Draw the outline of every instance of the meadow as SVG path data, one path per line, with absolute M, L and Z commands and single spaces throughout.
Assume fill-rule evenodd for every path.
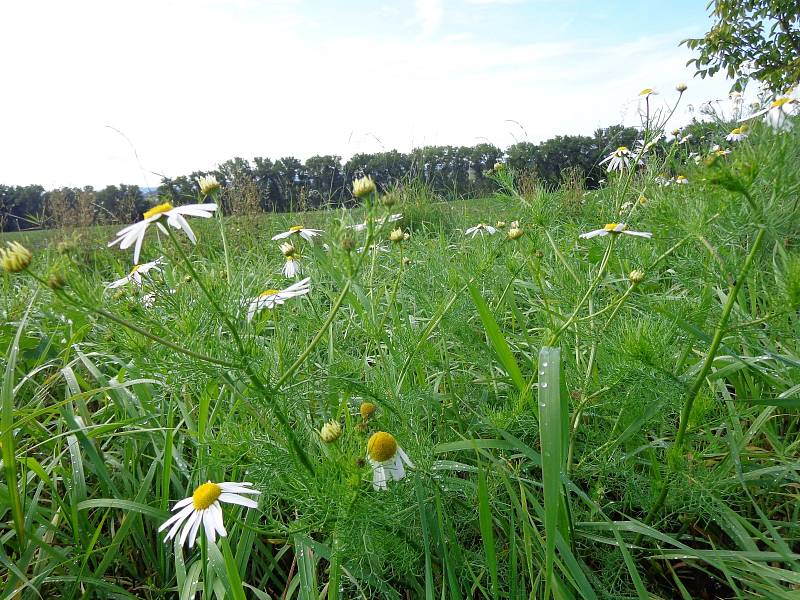
M 154 214 L 138 263 L 164 259 L 135 282 L 106 287 L 131 273 L 133 249 L 107 248 L 118 228 L 14 235 L 34 256 L 24 271 L 3 274 L 1 347 L 5 352 L 1 418 L 0 549 L 3 598 L 685 598 L 796 598 L 800 587 L 800 467 L 799 242 L 800 127 L 781 132 L 755 120 L 741 140 L 725 141 L 732 126 L 722 122 L 696 162 L 676 139 L 641 149 L 599 189 L 587 190 L 575 179 L 553 190 L 501 164 L 494 172 L 498 192 L 491 199 L 442 201 L 419 182 L 362 194 L 359 208 L 232 218 L 188 216 L 197 244 Z M 213 519 L 159 531 L 179 501 Z M 309 277 L 309 292 L 275 301 L 278 292 Z M 300 225 L 322 231 L 308 240 L 289 228 Z M 303 272 L 286 278 L 287 253 Z M 191 202 L 213 203 L 215 189 Z

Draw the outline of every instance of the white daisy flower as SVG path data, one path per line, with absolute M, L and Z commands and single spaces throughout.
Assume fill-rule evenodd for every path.
M 589 239 L 598 236 L 605 236 L 611 234 L 619 234 L 623 233 L 629 235 L 647 238 L 651 238 L 653 233 L 647 232 L 630 231 L 625 223 L 608 223 L 601 229 L 594 230 L 586 233 L 580 234 L 579 237 L 583 239 Z
M 797 115 L 800 111 L 800 102 L 789 94 L 778 98 L 767 107 L 751 115 L 748 119 L 754 118 L 758 116 L 765 115 L 765 120 L 774 130 L 783 131 L 790 131 L 794 127 L 788 117 Z
M 175 207 L 169 202 L 165 202 L 150 209 L 144 213 L 143 220 L 128 226 L 117 232 L 117 238 L 108 244 L 109 247 L 119 244 L 120 249 L 126 249 L 134 244 L 134 263 L 138 263 L 139 256 L 144 236 L 149 225 L 154 222 L 164 231 L 163 225 L 158 221 L 165 216 L 168 224 L 176 229 L 182 229 L 193 243 L 196 243 L 196 238 L 185 217 L 192 216 L 207 218 L 211 217 L 213 212 L 217 210 L 217 203 L 192 204 Z
M 286 256 L 286 261 L 282 271 L 285 277 L 289 278 L 293 278 L 302 272 L 302 268 L 299 260 L 300 256 L 294 255 Z
M 244 482 L 228 482 L 216 483 L 209 481 L 196 488 L 191 497 L 181 500 L 174 505 L 172 512 L 178 511 L 159 527 L 159 532 L 169 529 L 165 539 L 165 543 L 180 533 L 179 541 L 182 546 L 188 539 L 189 548 L 193 547 L 201 524 L 205 531 L 207 539 L 213 543 L 218 533 L 221 538 L 227 536 L 223 521 L 223 513 L 220 503 L 235 504 L 251 508 L 257 508 L 257 501 L 244 496 L 248 494 L 259 495 L 260 491 L 251 488 L 252 483 Z
M 472 238 L 479 234 L 482 236 L 486 234 L 493 235 L 497 232 L 497 229 L 494 227 L 484 223 L 480 223 L 477 225 L 469 228 L 465 230 L 464 235 L 471 235 Z
M 602 165 L 608 161 L 607 173 L 615 170 L 622 171 L 629 166 L 629 164 L 632 158 L 632 152 L 625 146 L 621 146 L 612 152 L 598 164 Z
M 284 304 L 287 299 L 307 294 L 309 291 L 309 284 L 310 278 L 308 276 L 302 280 L 291 285 L 283 290 L 269 289 L 264 291 L 260 295 L 249 302 L 247 320 L 251 321 L 254 315 L 259 312 L 264 308 L 271 309 L 278 305 Z
M 745 139 L 749 136 L 746 132 L 746 127 L 742 126 L 733 129 L 726 137 L 726 141 L 733 142 L 737 142 Z
M 323 233 L 323 230 L 305 228 L 304 226 L 300 225 L 290 227 L 287 231 L 278 234 L 272 237 L 273 242 L 274 241 L 287 238 L 294 234 L 298 235 L 307 241 L 312 242 L 313 238 Z
M 684 185 L 689 184 L 689 180 L 684 176 L 682 175 L 678 175 L 671 181 L 674 183 L 680 185 Z
M 153 307 L 157 298 L 157 293 L 153 291 L 143 294 L 140 299 L 143 306 L 148 309 Z M 171 289 L 166 292 L 173 295 L 176 291 L 175 289 Z
M 140 264 L 136 264 L 126 276 L 111 283 L 106 286 L 106 289 L 114 289 L 130 283 L 140 286 L 142 285 L 142 276 L 147 274 L 150 270 L 161 271 L 160 265 L 165 263 L 163 257 L 159 257 L 159 258 L 151 262 Z
M 679 141 L 678 140 L 679 145 L 684 145 L 688 143 L 693 137 L 694 136 L 690 133 L 681 137 Z
M 404 463 L 414 469 L 414 465 L 392 435 L 386 432 L 378 431 L 369 438 L 367 446 L 367 457 L 373 469 L 373 486 L 375 490 L 387 489 L 387 483 L 390 478 L 396 481 L 403 479 L 405 472 Z
M 381 226 L 385 223 L 390 223 L 398 221 L 402 219 L 403 215 L 399 213 L 377 219 L 373 222 L 377 226 Z M 347 226 L 346 228 L 354 230 L 355 232 L 359 232 L 365 230 L 368 226 L 368 222 L 365 222 Z
M 388 252 L 391 250 L 385 242 L 381 242 L 379 243 L 374 243 L 369 246 L 368 250 L 372 252 Z M 361 253 L 368 249 L 362 246 L 362 247 L 357 248 L 356 252 Z

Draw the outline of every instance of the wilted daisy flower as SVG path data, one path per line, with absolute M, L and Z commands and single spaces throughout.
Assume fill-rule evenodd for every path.
M 484 223 L 480 223 L 477 225 L 469 228 L 463 233 L 466 235 L 470 235 L 474 238 L 475 236 L 479 234 L 482 236 L 485 234 L 493 235 L 497 232 L 496 228 Z
M 325 443 L 331 443 L 337 440 L 342 435 L 342 428 L 340 423 L 335 420 L 330 420 L 320 429 L 319 433 L 321 440 Z
M 147 263 L 137 264 L 132 268 L 128 275 L 111 283 L 106 286 L 106 289 L 114 289 L 130 283 L 140 286 L 142 285 L 142 276 L 147 274 L 150 270 L 161 271 L 160 265 L 164 264 L 164 260 L 162 256 L 157 259 Z
M 7 272 L 20 272 L 29 266 L 32 260 L 32 253 L 20 243 L 11 241 L 6 243 L 6 248 L 0 249 L 0 266 Z
M 283 290 L 269 289 L 264 291 L 260 295 L 249 302 L 247 320 L 251 321 L 254 315 L 259 312 L 264 308 L 271 309 L 278 305 L 284 304 L 287 299 L 307 294 L 309 291 L 309 284 L 310 278 L 307 277 L 302 280 L 291 285 Z
M 257 502 L 245 495 L 257 495 L 261 492 L 251 488 L 252 483 L 244 482 L 228 482 L 216 483 L 209 481 L 196 488 L 191 497 L 186 498 L 176 503 L 172 511 L 179 511 L 162 524 L 159 528 L 159 532 L 169 529 L 165 539 L 165 543 L 180 533 L 179 541 L 182 546 L 188 539 L 190 549 L 194 544 L 201 524 L 208 540 L 214 542 L 218 533 L 221 538 L 227 536 L 223 521 L 223 513 L 220 503 L 235 504 L 251 508 L 257 508 Z
M 280 244 L 280 249 L 282 254 L 286 257 L 290 257 L 296 255 L 296 249 L 292 244 L 284 242 Z
M 291 226 L 287 231 L 275 235 L 271 239 L 274 241 L 287 238 L 292 235 L 296 234 L 310 242 L 314 240 L 312 239 L 324 232 L 322 230 L 306 228 L 301 225 Z
M 629 235 L 647 238 L 651 238 L 653 233 L 647 232 L 630 231 L 625 223 L 608 223 L 603 228 L 580 234 L 579 237 L 583 239 L 589 239 L 598 236 L 603 236 L 611 234 L 619 234 L 623 233 Z
M 376 190 L 376 185 L 370 176 L 365 176 L 358 179 L 353 182 L 353 195 L 358 198 L 374 193 Z
M 628 167 L 632 157 L 631 152 L 626 146 L 620 146 L 598 164 L 602 165 L 608 161 L 607 173 L 616 170 L 621 171 Z
M 498 229 L 502 229 L 506 227 L 506 222 L 504 221 L 497 221 L 495 227 Z
M 382 242 L 378 242 L 380 243 L 376 243 L 370 244 L 371 245 L 367 248 L 363 246 L 356 249 L 356 253 L 361 253 L 367 250 L 374 252 L 389 252 L 390 250 L 387 244 Z
M 403 218 L 403 214 L 397 213 L 399 214 L 394 214 L 374 220 L 375 226 L 381 226 L 385 223 L 390 223 L 398 221 Z M 346 228 L 351 229 L 357 232 L 365 230 L 368 226 L 368 222 L 365 222 L 347 226 Z
M 144 236 L 149 225 L 154 222 L 164 231 L 163 225 L 159 222 L 162 217 L 166 218 L 167 224 L 176 229 L 182 229 L 193 243 L 196 243 L 196 238 L 185 217 L 192 216 L 207 218 L 211 217 L 213 212 L 217 210 L 217 203 L 192 204 L 175 207 L 169 202 L 164 202 L 144 212 L 143 220 L 128 226 L 117 232 L 117 238 L 108 244 L 109 247 L 119 244 L 120 249 L 126 249 L 134 244 L 134 263 L 138 263 L 139 256 Z
M 714 145 L 711 149 L 711 153 L 715 156 L 723 156 L 727 155 L 731 153 L 731 149 L 723 149 L 718 145 Z
M 214 175 L 205 175 L 207 176 L 202 176 L 197 179 L 197 182 L 203 195 L 208 195 L 220 188 L 220 184 L 219 183 Z
M 404 233 L 400 227 L 391 231 L 389 237 L 390 241 L 395 242 L 395 243 L 400 242 L 404 240 Z
M 302 272 L 302 268 L 299 260 L 300 256 L 294 254 L 286 257 L 286 261 L 282 271 L 285 277 L 290 278 L 294 277 Z
M 414 465 L 392 435 L 386 432 L 378 431 L 369 438 L 367 446 L 368 459 L 373 469 L 373 486 L 375 490 L 387 489 L 387 483 L 389 478 L 399 481 L 405 476 L 404 463 L 414 469 Z
M 725 140 L 732 142 L 737 142 L 747 138 L 746 127 L 737 127 L 732 130 L 726 137 Z

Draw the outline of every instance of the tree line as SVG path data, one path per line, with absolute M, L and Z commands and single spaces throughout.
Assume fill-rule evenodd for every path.
M 487 195 L 494 190 L 494 183 L 485 175 L 499 161 L 518 171 L 529 173 L 542 185 L 557 186 L 567 171 L 573 178 L 577 172 L 588 187 L 595 187 L 606 175 L 598 161 L 617 146 L 632 146 L 638 134 L 636 128 L 613 126 L 598 129 L 591 136 L 575 135 L 558 136 L 540 143 L 517 142 L 504 151 L 488 142 L 472 146 L 427 146 L 405 153 L 395 151 L 356 154 L 346 161 L 335 155 L 313 156 L 303 162 L 290 156 L 274 160 L 259 157 L 249 160 L 237 157 L 224 162 L 212 172 L 199 171 L 173 178 L 164 177 L 155 193 L 135 185 L 113 185 L 97 190 L 91 187 L 46 190 L 40 185 L 16 186 L 0 185 L 0 231 L 69 226 L 77 227 L 108 223 L 126 223 L 134 221 L 157 199 L 178 204 L 196 201 L 199 190 L 197 177 L 212 174 L 222 184 L 222 207 L 230 214 L 264 211 L 271 212 L 312 209 L 334 205 L 348 205 L 353 201 L 350 186 L 355 178 L 370 174 L 381 190 L 417 177 L 435 192 L 449 198 Z

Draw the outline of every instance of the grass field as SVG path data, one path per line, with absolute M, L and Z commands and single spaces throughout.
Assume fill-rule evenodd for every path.
M 730 146 L 733 152 L 696 165 L 677 147 L 636 172 L 614 173 L 602 190 L 526 188 L 523 194 L 513 173 L 500 170 L 497 198 L 436 204 L 422 185 L 409 186 L 390 209 L 377 200 L 356 210 L 189 221 L 199 238 L 194 246 L 180 230 L 147 230 L 141 261 L 164 257 L 163 272 L 149 271 L 142 284 L 104 289 L 131 270 L 132 251 L 105 248 L 115 230 L 15 235 L 35 252 L 27 273 L 4 273 L 0 337 L 5 356 L 0 427 L 4 472 L 0 491 L 2 598 L 458 598 L 794 598 L 800 592 L 798 407 L 800 403 L 798 199 L 800 195 L 800 131 L 775 133 L 757 123 L 748 138 Z M 222 502 L 227 537 L 212 542 L 202 530 L 193 548 L 158 531 L 175 504 L 206 482 L 253 482 L 257 509 Z M 315 243 L 291 235 L 311 291 L 247 319 L 248 302 L 267 289 L 285 289 L 284 258 L 272 236 L 298 223 L 324 230 Z M 370 438 L 379 430 L 391 434 L 413 464 L 401 479 L 374 490 L 373 461 L 392 455 L 393 447 Z M 618 221 L 653 238 L 618 233 L 580 240 L 579 235 Z M 469 226 L 508 221 L 495 235 L 464 235 Z M 690 184 L 662 186 L 655 181 L 669 171 L 686 174 Z M 395 225 L 411 235 L 405 242 L 387 241 Z M 376 218 L 402 212 L 401 222 L 379 225 Z M 514 241 L 507 234 L 515 219 L 525 234 Z M 372 224 L 358 233 L 345 227 L 363 219 Z

